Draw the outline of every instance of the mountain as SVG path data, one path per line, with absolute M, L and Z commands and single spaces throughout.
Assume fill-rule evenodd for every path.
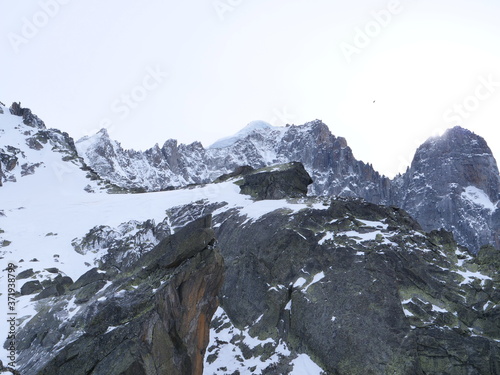
M 124 150 L 117 141 L 112 141 L 105 129 L 91 137 L 86 137 L 76 142 L 79 153 L 92 168 L 115 184 L 127 188 L 144 188 L 148 191 L 157 191 L 175 187 L 211 182 L 222 174 L 226 174 L 243 165 L 248 165 L 256 168 L 295 161 L 302 162 L 315 182 L 311 188 L 311 193 L 321 195 L 359 196 L 377 203 L 387 203 L 390 197 L 389 179 L 382 177 L 370 166 L 355 159 L 344 138 L 333 136 L 326 125 L 317 120 L 300 126 L 274 127 L 263 122 L 253 122 L 234 136 L 218 141 L 206 149 L 198 142 L 187 145 L 178 145 L 176 140 L 168 140 L 161 148 L 157 145 L 143 152 Z
M 99 175 L 77 154 L 70 136 L 30 121 L 30 112 L 14 105 L 10 110 L 0 106 L 0 153 L 16 160 L 1 165 L 4 172 L 0 221 L 0 284 L 5 285 L 15 279 L 15 339 L 11 334 L 0 354 L 0 373 L 100 375 L 221 374 L 397 374 L 492 374 L 500 372 L 500 273 L 500 251 L 485 245 L 474 255 L 455 242 L 452 234 L 444 230 L 426 232 L 405 210 L 392 206 L 374 204 L 357 197 L 311 196 L 309 168 L 297 161 L 258 168 L 242 168 L 211 183 L 187 186 L 165 191 L 139 193 L 138 185 L 129 190 Z M 318 142 L 324 124 L 317 122 L 280 129 L 260 125 L 228 144 L 236 158 L 237 148 L 270 133 L 288 135 L 289 140 L 273 139 L 278 144 Z M 324 145 L 339 144 L 343 161 L 359 166 L 344 143 L 327 132 Z M 0 325 L 0 337 L 9 337 L 10 325 Z M 2 304 L 9 306 L 7 293 L 1 292 Z M 368 177 L 358 176 L 355 181 L 367 183 Z M 41 146 L 30 148 L 34 136 Z M 23 173 L 31 164 L 33 173 Z
M 482 245 L 491 244 L 500 249 L 500 212 L 497 208 L 500 200 L 500 176 L 495 159 L 485 140 L 479 136 L 461 127 L 455 127 L 448 130 L 440 137 L 430 139 L 418 148 L 408 172 L 394 180 L 395 192 L 394 204 L 406 210 L 427 230 L 442 228 L 453 231 L 458 242 L 477 252 Z
M 117 185 L 127 188 L 141 188 L 151 192 L 191 184 L 207 183 L 242 166 L 250 166 L 255 168 L 296 161 L 302 162 L 314 181 L 309 190 L 312 195 L 359 197 L 376 204 L 388 204 L 403 208 L 412 214 L 426 230 L 443 228 L 454 233 L 459 244 L 466 246 L 472 253 L 477 253 L 482 245 L 491 244 L 500 249 L 500 212 L 497 208 L 500 188 L 500 177 L 496 162 L 485 140 L 469 131 L 458 127 L 448 130 L 443 136 L 429 139 L 417 151 L 411 166 L 406 173 L 391 180 L 381 175 L 369 164 L 356 160 L 345 139 L 332 135 L 327 126 L 318 120 L 300 126 L 274 127 L 261 121 L 253 122 L 233 136 L 221 140 L 206 149 L 198 142 L 188 145 L 179 145 L 173 140 L 167 141 L 161 149 L 157 146 L 144 152 L 125 150 L 116 142 L 111 140 L 104 130 L 92 137 L 84 138 L 75 144 L 86 161 L 99 175 Z

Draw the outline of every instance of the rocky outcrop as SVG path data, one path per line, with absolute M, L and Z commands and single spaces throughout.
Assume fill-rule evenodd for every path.
M 493 374 L 500 370 L 499 272 L 492 267 L 500 258 L 498 252 L 487 251 L 476 259 L 455 243 L 450 232 L 440 231 L 425 234 L 418 223 L 402 210 L 378 206 L 357 200 L 326 200 L 310 199 L 307 204 L 323 208 L 307 208 L 294 213 L 279 209 L 251 222 L 233 211 L 213 218 L 217 225 L 217 235 L 226 263 L 226 279 L 222 291 L 222 307 L 234 326 L 233 337 L 227 337 L 228 320 L 215 320 L 213 334 L 216 338 L 209 348 L 207 361 L 226 370 L 216 374 L 231 373 L 236 370 L 251 373 L 253 369 L 239 366 L 231 367 L 218 360 L 218 353 L 239 352 L 252 364 L 275 358 L 262 374 L 286 374 L 295 355 L 306 352 L 329 374 L 350 375 L 363 374 Z M 249 347 L 247 334 L 260 340 L 261 344 Z M 481 258 L 490 267 L 481 266 Z M 287 350 L 280 349 L 286 342 Z
M 215 183 L 223 182 L 233 178 L 246 175 L 256 170 L 253 167 L 249 166 L 239 166 L 232 172 L 224 174 L 215 179 L 214 182 Z
M 426 230 L 443 228 L 453 232 L 458 242 L 476 253 L 482 245 L 491 244 L 500 249 L 500 213 L 497 209 L 500 198 L 500 176 L 495 159 L 484 139 L 463 128 L 457 127 L 447 130 L 443 136 L 429 139 L 417 150 L 411 166 L 405 174 L 395 179 L 394 199 L 392 203 L 407 210 L 422 226 Z
M 4 148 L 0 148 L 0 186 L 3 186 L 3 183 L 10 181 L 17 181 L 13 172 L 16 167 L 18 167 L 18 156 L 21 152 L 20 150 L 11 146 Z
M 273 199 L 296 198 L 305 197 L 307 194 L 308 187 L 313 181 L 301 163 L 296 162 L 269 168 L 260 169 L 254 172 L 245 174 L 241 182 L 239 182 L 240 188 L 242 194 L 247 194 L 258 200 Z
M 10 367 L 6 366 L 3 365 L 2 361 L 0 361 L 0 374 L 15 375 L 21 375 L 21 373 L 14 369 Z
M 22 373 L 37 375 L 46 374 L 119 375 L 202 374 L 204 354 L 209 338 L 209 326 L 211 318 L 217 307 L 217 296 L 223 280 L 223 262 L 218 249 L 214 247 L 215 240 L 210 215 L 198 219 L 164 239 L 157 245 L 134 262 L 125 264 L 118 270 L 115 264 L 105 263 L 81 276 L 65 293 L 50 300 L 40 299 L 38 315 L 30 321 L 20 331 L 18 335 L 20 345 L 18 361 Z
M 11 114 L 17 116 L 22 116 L 24 124 L 34 128 L 42 129 L 46 129 L 44 122 L 40 118 L 34 114 L 32 112 L 30 109 L 21 107 L 21 103 L 14 102 L 9 109 Z

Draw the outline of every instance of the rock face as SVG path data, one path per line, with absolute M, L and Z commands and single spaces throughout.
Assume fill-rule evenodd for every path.
M 22 116 L 24 124 L 35 128 L 42 129 L 46 129 L 44 122 L 40 118 L 34 114 L 32 112 L 30 109 L 21 107 L 21 103 L 14 102 L 9 109 L 11 114 L 17 116 Z
M 213 326 L 214 339 L 208 350 L 207 362 L 215 374 L 252 373 L 252 365 L 239 364 L 237 355 L 232 367 L 228 364 L 227 353 L 240 353 L 250 364 L 263 363 L 270 358 L 275 358 L 259 374 L 287 374 L 294 354 L 307 353 L 328 374 L 350 375 L 363 374 L 491 374 L 500 372 L 500 314 L 499 273 L 490 266 L 500 259 L 498 252 L 488 252 L 490 268 L 483 267 L 462 248 L 458 247 L 449 233 L 444 231 L 425 234 L 417 223 L 401 209 L 383 207 L 356 200 L 309 200 L 310 205 L 324 204 L 321 208 L 307 208 L 294 213 L 278 210 L 250 223 L 235 213 L 214 218 L 218 228 L 216 232 L 226 263 L 226 279 L 222 291 L 222 306 L 227 316 L 219 315 Z M 250 345 L 248 336 L 258 337 L 261 343 Z M 227 337 L 229 324 L 234 324 L 233 337 Z
M 313 181 L 301 163 L 294 162 L 294 163 L 287 164 L 256 171 L 252 173 L 248 173 L 244 175 L 243 180 L 240 184 L 241 193 L 249 195 L 258 200 L 272 199 L 297 198 L 306 197 L 308 187 Z
M 70 286 L 68 291 L 52 300 L 18 334 L 20 343 L 18 363 L 22 364 L 19 370 L 26 374 L 94 374 L 121 375 L 202 374 L 204 354 L 209 338 L 209 324 L 217 306 L 217 296 L 223 280 L 223 262 L 218 250 L 214 246 L 214 233 L 211 227 L 211 216 L 206 216 L 198 219 L 163 240 L 151 250 L 133 262 L 122 263 L 119 270 L 115 264 L 105 262 L 97 269 L 92 269 Z
M 177 225 L 188 217 L 196 217 L 213 211 L 216 235 L 226 266 L 226 276 L 221 292 L 221 306 L 213 321 L 211 339 L 206 358 L 207 374 L 253 373 L 258 374 L 290 374 L 295 360 L 306 354 L 315 361 L 307 366 L 318 366 L 327 374 L 349 375 L 374 374 L 490 374 L 500 372 L 500 298 L 498 265 L 500 261 L 500 253 L 490 247 L 483 247 L 476 258 L 454 242 L 452 234 L 443 230 L 425 233 L 417 222 L 400 208 L 375 205 L 359 199 L 302 198 L 285 200 L 281 207 L 256 217 L 249 217 L 247 211 L 216 205 L 207 206 L 202 200 L 170 212 L 172 225 Z M 279 175 L 281 171 L 265 168 L 252 173 L 264 172 Z M 239 186 L 247 175 L 233 181 Z
M 392 203 L 407 210 L 422 226 L 426 230 L 444 228 L 453 232 L 458 242 L 468 247 L 475 254 L 482 245 L 491 244 L 500 249 L 500 210 L 496 210 L 500 199 L 500 177 L 496 162 L 484 139 L 463 128 L 456 127 L 448 130 L 442 137 L 430 139 L 417 150 L 411 166 L 406 173 L 395 180 L 394 198 Z

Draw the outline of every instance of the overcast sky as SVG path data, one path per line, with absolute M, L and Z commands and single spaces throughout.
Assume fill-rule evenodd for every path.
M 496 1 L 459 1 L 395 0 L 388 1 L 276 0 L 199 0 L 183 1 L 161 0 L 138 1 L 128 0 L 46 0 L 34 1 L 0 0 L 0 100 L 8 105 L 13 101 L 20 101 L 43 119 L 47 125 L 67 131 L 76 139 L 104 128 L 126 148 L 145 149 L 171 138 L 187 144 L 199 139 L 205 147 L 222 137 L 231 135 L 253 120 L 263 120 L 278 126 L 322 119 L 335 136 L 345 136 L 357 159 L 372 163 L 377 170 L 391 177 L 407 168 L 417 146 L 430 136 L 440 134 L 450 126 L 461 125 L 486 138 L 496 157 L 500 157 L 500 31 L 500 3 Z

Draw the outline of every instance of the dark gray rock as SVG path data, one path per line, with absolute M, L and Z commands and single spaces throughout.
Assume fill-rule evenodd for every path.
M 44 289 L 43 288 L 42 284 L 37 280 L 33 280 L 35 281 L 29 281 L 22 285 L 21 290 L 20 289 L 21 295 L 27 295 L 34 294 L 39 292 Z
M 43 290 L 38 294 L 34 298 L 34 300 L 39 300 L 50 297 L 59 296 L 63 295 L 69 288 L 73 284 L 73 280 L 69 277 L 58 274 L 53 280 L 49 279 L 42 281 Z M 54 271 L 55 269 L 51 269 Z
M 32 268 L 31 268 L 29 269 L 28 269 L 19 273 L 16 278 L 18 280 L 25 279 L 29 278 L 35 274 Z
M 27 138 L 26 141 L 27 145 L 32 149 L 36 150 L 40 150 L 44 147 L 43 146 L 36 138 L 32 137 L 33 138 Z
M 495 159 L 484 139 L 463 128 L 456 127 L 447 131 L 440 138 L 431 138 L 419 147 L 408 171 L 395 179 L 394 197 L 392 203 L 406 210 L 427 230 L 443 228 L 453 232 L 458 242 L 469 248 L 471 252 L 477 253 L 481 246 L 490 244 L 500 249 L 500 213 L 496 206 L 500 198 L 500 176 Z M 487 206 L 481 204 L 490 201 Z
M 23 122 L 27 125 L 35 128 L 42 129 L 46 129 L 44 122 L 37 116 L 32 113 L 30 109 L 21 107 L 21 103 L 13 102 L 10 108 L 10 112 L 12 115 L 19 116 L 23 117 Z
M 242 181 L 238 183 L 242 194 L 247 194 L 258 200 L 273 199 L 298 198 L 307 196 L 308 187 L 313 181 L 301 163 L 294 162 L 274 167 L 264 168 L 244 175 Z
M 497 271 L 485 268 L 481 270 L 489 281 L 467 280 L 463 275 L 479 267 L 464 249 L 458 246 L 448 231 L 437 231 L 426 236 L 417 223 L 404 210 L 373 205 L 359 200 L 332 200 L 326 210 L 305 209 L 294 214 L 279 210 L 243 225 L 237 211 L 214 218 L 218 224 L 217 235 L 226 263 L 226 278 L 222 291 L 222 306 L 234 325 L 240 329 L 249 328 L 251 334 L 262 339 L 271 338 L 276 342 L 284 341 L 294 353 L 306 352 L 329 374 L 461 374 L 470 373 L 487 375 L 499 366 L 500 334 L 495 283 L 500 279 Z M 284 367 L 278 366 L 268 368 L 266 374 L 282 374 Z M 245 345 L 241 342 L 240 350 L 245 354 Z
M 99 272 L 99 269 L 95 267 L 85 273 L 76 280 L 69 288 L 71 290 L 76 290 L 80 288 L 84 287 L 90 284 L 100 281 L 104 281 L 108 280 L 108 277 L 105 272 Z
M 482 246 L 477 255 L 476 260 L 477 264 L 479 264 L 480 268 L 494 272 L 500 270 L 500 252 L 492 246 Z
M 208 342 L 209 324 L 217 305 L 217 297 L 223 278 L 223 261 L 215 246 L 210 217 L 202 217 L 179 230 L 148 253 L 140 257 L 137 264 L 129 264 L 121 272 L 110 275 L 105 272 L 94 268 L 81 277 L 65 293 L 51 299 L 49 304 L 38 305 L 40 311 L 18 334 L 20 344 L 18 362 L 22 373 L 37 375 L 78 374 L 106 375 L 141 374 L 147 375 L 172 374 L 202 374 L 204 353 Z M 99 284 L 106 283 L 107 278 L 111 282 L 102 290 L 95 288 L 93 294 L 88 293 L 75 308 L 73 304 L 80 293 Z
M 26 163 L 21 165 L 21 175 L 22 177 L 34 174 L 36 169 L 43 165 L 44 164 L 40 163 L 28 164 Z
M 221 175 L 216 180 L 215 178 L 214 183 L 217 183 L 226 181 L 232 178 L 246 175 L 256 170 L 253 167 L 249 166 L 240 166 L 236 168 L 235 168 L 233 172 Z

